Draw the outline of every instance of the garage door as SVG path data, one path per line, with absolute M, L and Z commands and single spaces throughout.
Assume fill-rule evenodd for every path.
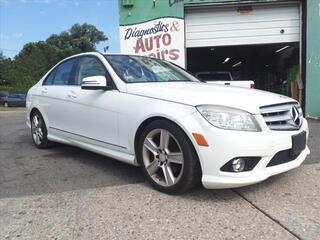
M 275 43 L 284 42 L 298 42 L 300 37 L 300 29 L 299 4 L 278 4 L 280 5 L 239 6 L 229 7 L 195 8 L 187 8 L 185 14 L 186 36 L 186 47 L 198 47 L 219 46 L 253 44 Z

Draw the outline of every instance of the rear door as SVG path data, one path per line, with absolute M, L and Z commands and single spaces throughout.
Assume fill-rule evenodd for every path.
M 47 77 L 44 81 L 40 91 L 41 98 L 39 102 L 44 116 L 46 118 L 48 127 L 53 129 L 64 130 L 66 129 L 65 121 L 65 117 L 69 110 L 67 104 L 66 104 L 68 100 L 67 95 L 70 87 L 70 83 L 74 81 L 74 73 L 76 65 L 76 59 L 72 58 L 65 61 L 58 65 Z

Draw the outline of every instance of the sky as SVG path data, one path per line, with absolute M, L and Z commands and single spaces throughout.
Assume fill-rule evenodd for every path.
M 96 50 L 103 51 L 104 46 L 109 46 L 109 52 L 119 52 L 119 23 L 118 0 L 0 0 L 0 49 L 6 57 L 13 58 L 22 48 L 26 43 L 39 41 L 47 39 L 52 34 L 61 32 L 69 29 L 74 23 L 87 23 L 95 25 L 98 29 L 102 31 L 108 36 L 109 40 L 98 45 Z

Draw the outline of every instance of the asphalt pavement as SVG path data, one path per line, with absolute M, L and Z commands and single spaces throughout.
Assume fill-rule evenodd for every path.
M 244 188 L 221 190 L 206 190 L 202 188 L 195 189 L 181 196 L 169 196 L 153 190 L 146 182 L 138 168 L 93 153 L 69 146 L 59 145 L 47 150 L 39 150 L 34 147 L 30 136 L 30 132 L 25 125 L 24 110 L 0 112 L 0 239 L 133 239 L 299 239 L 320 239 L 320 121 L 309 120 L 310 131 L 309 146 L 312 152 L 301 167 L 273 177 L 261 183 Z

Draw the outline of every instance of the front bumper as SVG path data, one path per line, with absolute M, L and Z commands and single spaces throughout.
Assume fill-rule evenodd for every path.
M 262 128 L 262 132 L 251 132 L 227 130 L 220 129 L 213 126 L 209 123 L 197 112 L 195 113 L 184 118 L 178 119 L 179 124 L 185 129 L 193 143 L 198 154 L 202 170 L 202 182 L 205 188 L 212 189 L 241 187 L 259 182 L 264 180 L 271 176 L 288 171 L 301 165 L 310 151 L 307 146 L 295 159 L 285 163 L 273 166 L 266 167 L 275 154 L 281 151 L 292 148 L 292 135 L 300 133 L 304 131 L 309 133 L 307 121 L 304 119 L 302 126 L 298 131 L 271 131 L 264 122 L 261 115 L 254 115 Z M 251 171 L 235 173 L 236 172 L 226 172 L 219 170 L 222 166 L 232 159 L 238 157 L 261 157 L 261 159 L 255 167 Z M 210 147 L 198 146 L 192 136 L 192 133 L 200 133 L 205 137 Z

